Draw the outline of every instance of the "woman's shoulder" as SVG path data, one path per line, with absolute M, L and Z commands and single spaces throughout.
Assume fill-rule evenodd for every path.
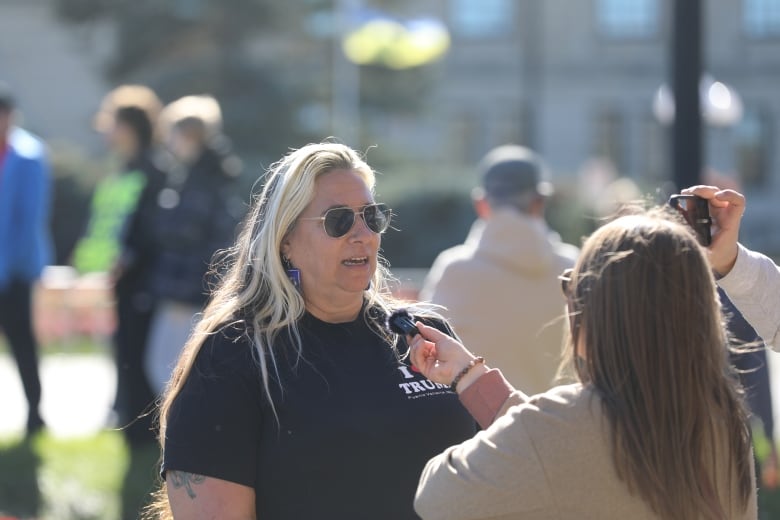
M 563 384 L 555 386 L 544 392 L 533 395 L 529 398 L 529 403 L 537 403 L 537 406 L 545 406 L 569 408 L 600 401 L 598 394 L 591 386 L 578 383 Z
M 528 439 L 542 462 L 551 474 L 572 471 L 581 464 L 593 467 L 610 459 L 604 420 L 599 397 L 589 387 L 578 384 L 555 387 L 543 393 L 532 396 L 527 402 L 513 407 L 501 418 L 494 423 L 495 427 L 506 429 L 507 434 Z
M 210 333 L 206 333 L 196 359 L 196 365 L 200 370 L 207 369 L 218 371 L 237 369 L 244 371 L 254 365 L 255 352 L 254 345 L 249 327 L 241 321 L 227 324 L 223 324 Z
M 219 327 L 204 336 L 200 345 L 195 353 L 191 368 L 188 372 L 179 397 L 186 394 L 191 401 L 200 402 L 203 407 L 207 395 L 231 396 L 230 400 L 237 402 L 241 400 L 253 403 L 261 403 L 262 389 L 258 354 L 251 336 L 242 324 L 232 324 Z M 219 398 L 209 398 L 208 402 L 213 406 L 219 406 Z
M 528 427 L 545 429 L 545 425 L 556 428 L 561 425 L 568 424 L 575 428 L 589 429 L 591 425 L 600 424 L 602 414 L 601 409 L 601 401 L 597 394 L 590 386 L 578 383 L 553 387 L 545 392 L 531 396 L 526 403 L 514 407 L 510 412 L 515 415 Z

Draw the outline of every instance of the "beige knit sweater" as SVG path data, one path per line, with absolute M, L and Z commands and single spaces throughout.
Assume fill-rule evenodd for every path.
M 604 417 L 599 399 L 593 391 L 581 385 L 560 386 L 542 394 L 529 398 L 511 388 L 498 370 L 490 370 L 460 396 L 464 404 L 480 423 L 486 426 L 498 415 L 492 424 L 473 438 L 449 449 L 429 461 L 421 477 L 414 507 L 424 520 L 493 519 L 497 520 L 524 519 L 626 519 L 637 520 L 658 518 L 641 498 L 630 493 L 625 483 L 619 479 L 614 468 Z M 746 511 L 739 511 L 735 504 L 729 519 L 757 519 L 756 493 L 754 488 Z M 721 482 L 721 495 L 730 494 L 726 482 Z M 718 474 L 728 474 L 718 468 Z
M 445 307 L 442 312 L 465 345 L 480 345 L 480 353 L 501 369 L 505 377 L 516 387 L 531 393 L 545 392 L 552 387 L 559 363 L 564 334 L 568 327 L 564 298 L 561 293 L 559 275 L 567 268 L 573 268 L 578 250 L 556 239 L 541 220 L 531 218 L 509 208 L 496 208 L 488 221 L 479 220 L 474 224 L 465 243 L 442 252 L 431 268 L 419 297 Z

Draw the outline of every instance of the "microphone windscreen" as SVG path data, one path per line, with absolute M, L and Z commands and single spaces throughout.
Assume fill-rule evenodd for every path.
M 408 335 L 413 336 L 419 333 L 415 324 L 409 312 L 405 309 L 398 309 L 389 316 L 387 320 L 386 326 L 390 331 L 400 335 Z

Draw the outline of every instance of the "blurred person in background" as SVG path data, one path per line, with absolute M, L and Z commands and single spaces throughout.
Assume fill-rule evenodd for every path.
M 477 425 L 447 387 L 433 384 L 411 368 L 405 339 L 385 329 L 386 317 L 403 303 L 394 299 L 388 285 L 388 271 L 379 254 L 381 236 L 390 224 L 391 210 L 374 199 L 375 173 L 359 154 L 343 144 L 311 144 L 289 153 L 269 169 L 265 185 L 227 258 L 227 268 L 179 360 L 161 405 L 160 428 L 166 489 L 158 496 L 159 519 L 231 518 L 289 520 L 330 519 L 411 520 L 417 518 L 412 508 L 415 485 L 426 460 L 448 445 L 474 435 Z M 420 306 L 413 311 L 438 328 L 452 333 L 447 323 Z
M 577 382 L 531 397 L 512 387 L 497 369 L 492 370 L 457 341 L 435 330 L 419 325 L 422 336 L 412 339 L 412 360 L 425 376 L 436 382 L 453 385 L 464 405 L 486 430 L 460 445 L 453 446 L 429 461 L 421 477 L 414 506 L 424 519 L 533 519 L 568 518 L 693 520 L 698 519 L 757 519 L 756 487 L 747 414 L 738 382 L 728 363 L 723 315 L 705 252 L 688 226 L 667 212 L 655 212 L 621 217 L 601 227 L 587 239 L 575 267 L 561 275 L 561 286 L 568 308 L 571 335 L 566 348 L 567 365 L 574 371 Z
M 107 272 L 113 288 L 116 304 L 117 327 L 114 338 L 117 369 L 117 393 L 115 409 L 126 437 L 131 444 L 154 442 L 150 409 L 155 398 L 143 368 L 149 331 L 155 303 L 150 284 L 151 267 L 155 264 L 156 246 L 153 236 L 158 195 L 164 184 L 165 176 L 159 166 L 154 130 L 162 105 L 156 94 L 149 88 L 139 85 L 122 85 L 105 95 L 94 121 L 96 129 L 103 134 L 118 167 L 99 182 L 92 197 L 90 220 L 85 234 L 76 245 L 73 256 L 73 264 L 80 273 Z
M 16 361 L 28 405 L 26 432 L 29 437 L 45 425 L 40 413 L 41 387 L 38 362 L 38 346 L 32 324 L 32 288 L 51 259 L 51 242 L 49 234 L 50 174 L 45 145 L 37 137 L 14 125 L 15 109 L 15 98 L 9 86 L 0 81 L 0 325 Z
M 504 145 L 491 150 L 480 163 L 481 186 L 473 191 L 473 202 L 478 218 L 464 243 L 441 253 L 435 261 L 425 281 L 420 298 L 445 307 L 442 313 L 448 318 L 465 344 L 481 345 L 487 356 L 501 367 L 509 381 L 531 393 L 542 392 L 551 387 L 559 364 L 564 330 L 564 310 L 556 291 L 560 272 L 573 266 L 578 252 L 575 247 L 561 242 L 559 237 L 548 228 L 544 218 L 546 198 L 552 194 L 552 185 L 545 180 L 545 169 L 541 158 L 529 149 L 514 145 Z
M 168 173 L 167 184 L 159 194 L 155 232 L 158 253 L 151 277 L 158 303 L 153 320 L 145 367 L 154 392 L 160 394 L 168 381 L 174 364 L 192 329 L 196 315 L 206 303 L 209 291 L 208 271 L 213 255 L 234 242 L 237 226 L 245 211 L 245 204 L 238 192 L 238 179 L 241 172 L 241 162 L 230 152 L 230 146 L 222 131 L 221 109 L 215 98 L 208 96 L 186 96 L 166 106 L 161 115 L 161 129 L 167 146 L 173 157 Z

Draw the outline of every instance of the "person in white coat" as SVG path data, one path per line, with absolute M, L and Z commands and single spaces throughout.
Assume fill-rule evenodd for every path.
M 559 363 L 565 323 L 564 312 L 558 293 L 558 274 L 574 265 L 578 252 L 577 248 L 561 242 L 560 238 L 547 227 L 544 216 L 546 198 L 552 193 L 552 185 L 545 180 L 545 169 L 541 158 L 529 149 L 514 145 L 504 145 L 490 151 L 480 163 L 481 184 L 472 194 L 478 220 L 474 223 L 465 243 L 442 252 L 435 261 L 425 281 L 420 298 L 445 307 L 442 312 L 451 322 L 457 334 L 467 344 L 478 344 L 502 369 L 509 382 L 531 393 L 543 392 L 552 386 Z
M 731 301 L 767 344 L 772 346 L 774 350 L 780 349 L 780 268 L 769 258 L 762 254 L 748 249 L 738 242 L 740 223 L 746 208 L 746 201 L 743 195 L 733 190 L 723 190 L 714 186 L 695 186 L 682 191 L 686 194 L 693 194 L 709 200 L 710 206 L 710 213 L 713 219 L 713 237 L 709 256 L 711 265 L 716 274 L 717 283 L 726 293 Z

